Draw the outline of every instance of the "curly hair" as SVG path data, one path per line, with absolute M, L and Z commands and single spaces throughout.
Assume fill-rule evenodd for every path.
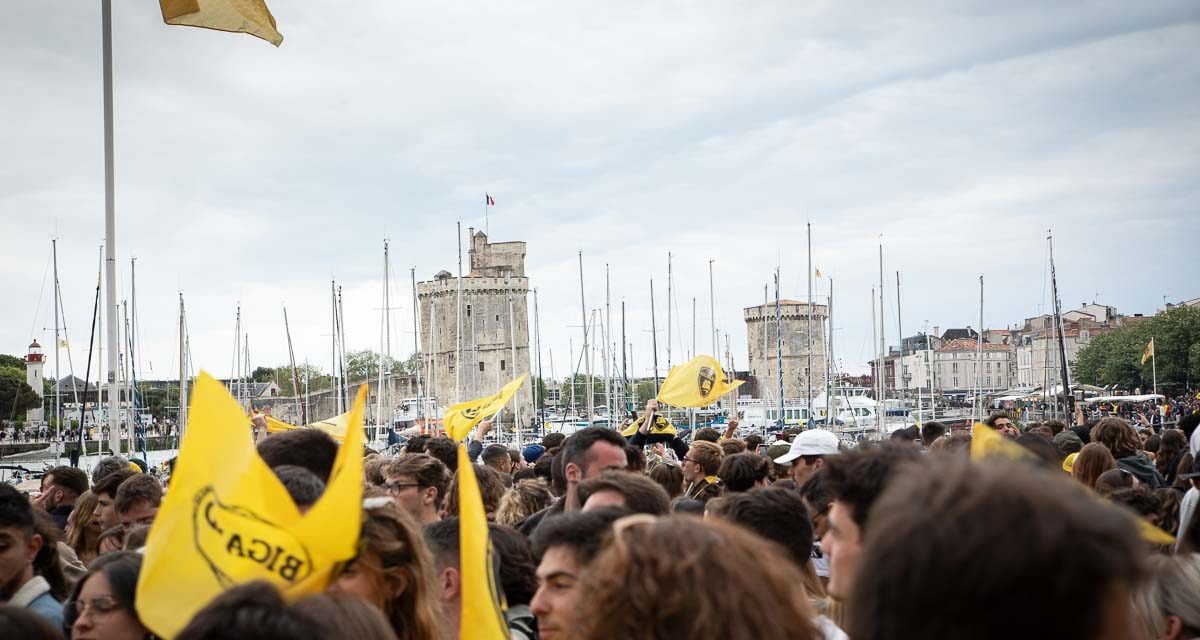
M 544 482 L 538 479 L 519 481 L 501 497 L 495 516 L 497 524 L 514 527 L 525 518 L 549 506 L 553 501 L 553 496 Z
M 756 638 L 762 640 L 819 638 L 799 571 L 793 563 L 775 561 L 780 548 L 735 525 L 680 515 L 661 517 L 634 515 L 615 522 L 609 543 L 582 572 L 580 591 L 588 595 L 582 601 L 579 619 L 583 622 L 579 637 L 588 640 L 623 638 L 635 640 L 671 637 L 694 638 Z
M 1114 458 L 1119 459 L 1135 455 L 1140 451 L 1142 445 L 1136 431 L 1124 419 L 1113 417 L 1108 417 L 1100 420 L 1092 429 L 1090 434 L 1092 442 L 1097 442 L 1104 445 L 1111 451 Z
M 405 511 L 393 503 L 387 503 L 377 507 L 365 509 L 360 548 L 371 553 L 365 555 L 362 551 L 354 562 L 360 569 L 370 572 L 375 580 L 382 582 L 397 579 L 404 580 L 405 587 L 400 594 L 384 604 L 382 609 L 400 640 L 434 640 L 440 637 L 439 608 L 436 592 L 435 571 L 431 554 L 423 538 L 419 524 Z
M 476 465 L 473 470 L 479 487 L 485 511 L 492 519 L 499 507 L 501 500 L 507 489 L 500 478 L 499 473 L 488 467 Z M 457 486 L 461 475 L 456 472 L 447 489 L 442 509 L 443 517 L 457 517 L 459 513 L 458 494 Z

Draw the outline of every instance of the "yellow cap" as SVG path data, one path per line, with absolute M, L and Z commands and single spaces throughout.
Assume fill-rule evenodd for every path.
M 1062 468 L 1065 472 L 1069 473 L 1073 473 L 1073 465 L 1078 455 L 1078 452 L 1069 454 L 1063 461 L 1062 464 Z

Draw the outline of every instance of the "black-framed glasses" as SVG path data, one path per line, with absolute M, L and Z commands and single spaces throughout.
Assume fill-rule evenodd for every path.
M 417 483 L 386 483 L 384 487 L 388 493 L 394 494 L 398 493 L 404 489 L 412 487 L 418 487 L 421 485 Z

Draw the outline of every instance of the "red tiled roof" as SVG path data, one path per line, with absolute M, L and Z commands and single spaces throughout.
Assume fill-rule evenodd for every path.
M 946 343 L 938 350 L 943 352 L 956 351 L 974 351 L 978 349 L 978 344 L 976 340 L 968 339 L 956 339 Z M 1010 345 L 1002 344 L 993 344 L 985 343 L 981 346 L 984 351 L 1006 351 L 1010 350 Z

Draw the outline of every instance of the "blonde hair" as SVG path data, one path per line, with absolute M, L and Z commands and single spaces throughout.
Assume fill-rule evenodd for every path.
M 76 553 L 81 562 L 88 565 L 98 554 L 100 531 L 92 526 L 96 519 L 96 513 L 98 505 L 98 496 L 90 491 L 86 491 L 76 500 L 72 515 L 72 529 L 65 541 Z
M 549 506 L 553 501 L 553 496 L 544 482 L 536 479 L 531 479 L 518 482 L 502 496 L 495 514 L 495 521 L 499 524 L 514 527 L 525 518 Z

